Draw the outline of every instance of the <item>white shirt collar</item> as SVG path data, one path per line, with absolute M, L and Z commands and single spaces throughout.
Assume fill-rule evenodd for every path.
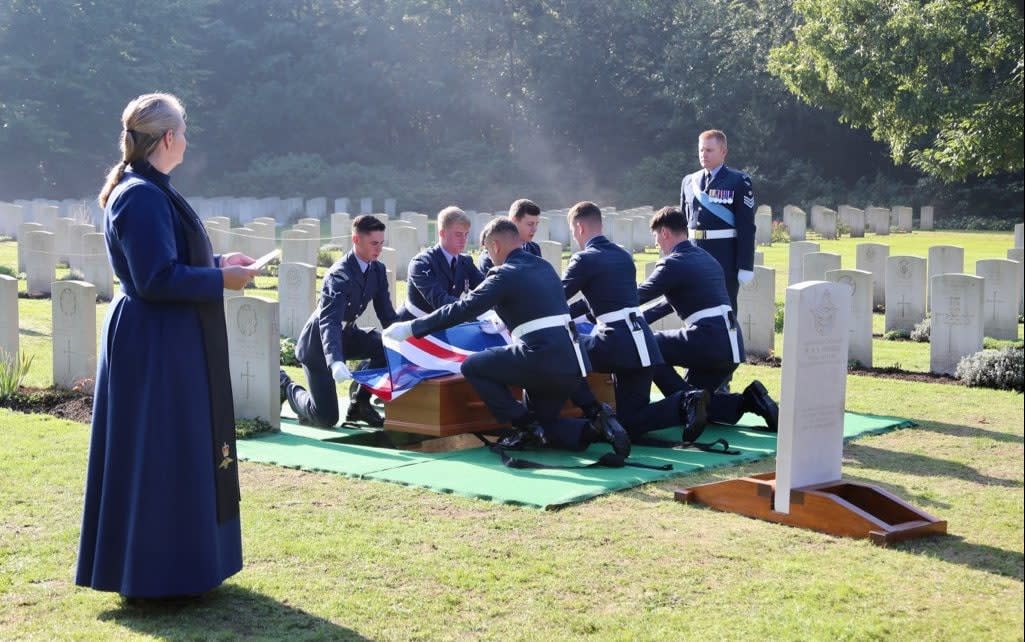
M 367 270 L 369 267 L 370 263 L 362 260 L 358 255 L 359 254 L 353 254 L 360 268 L 362 274 L 366 274 Z

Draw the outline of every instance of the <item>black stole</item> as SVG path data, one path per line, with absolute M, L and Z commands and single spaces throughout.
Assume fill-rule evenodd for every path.
M 214 473 L 218 524 L 238 517 L 240 496 L 235 435 L 235 422 L 230 374 L 226 327 L 223 300 L 193 303 L 199 317 L 206 358 L 212 433 L 212 465 Z M 183 224 L 188 247 L 189 264 L 196 267 L 215 267 L 212 247 L 207 233 L 198 216 L 181 194 L 171 187 L 166 177 L 147 163 L 132 164 L 131 171 L 148 179 L 167 195 Z

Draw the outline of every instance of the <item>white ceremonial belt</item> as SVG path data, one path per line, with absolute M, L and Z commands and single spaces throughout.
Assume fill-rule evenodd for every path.
M 626 321 L 635 344 L 642 367 L 647 367 L 651 365 L 650 355 L 648 351 L 643 329 L 637 319 L 643 319 L 643 315 L 640 309 L 636 307 L 630 307 L 597 316 L 597 320 L 605 326 L 618 321 Z
M 726 303 L 722 305 L 708 308 L 697 311 L 691 314 L 683 320 L 685 326 L 693 326 L 696 322 L 707 318 L 718 317 L 722 317 L 729 335 L 733 360 L 734 363 L 740 363 L 739 346 L 736 327 L 729 317 L 732 312 L 732 307 Z
M 575 333 L 571 327 L 572 320 L 569 314 L 559 314 L 535 319 L 518 325 L 511 333 L 513 337 L 519 340 L 526 335 L 541 330 L 556 327 L 563 327 L 567 332 L 575 352 L 580 370 L 581 376 L 586 376 L 587 372 L 577 338 Z
M 689 231 L 690 235 L 693 240 L 713 240 L 730 238 L 734 238 L 738 235 L 736 229 L 714 230 L 690 229 Z
M 415 317 L 419 319 L 424 317 L 428 315 L 429 313 L 419 308 L 415 305 L 407 297 L 407 301 L 405 303 L 405 308 Z
M 567 314 L 560 314 L 535 319 L 521 324 L 514 328 L 511 333 L 515 338 L 520 339 L 525 335 L 540 330 L 555 327 L 567 327 L 571 321 L 571 317 Z

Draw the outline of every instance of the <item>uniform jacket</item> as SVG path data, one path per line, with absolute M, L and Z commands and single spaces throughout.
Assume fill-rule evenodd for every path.
M 641 305 L 665 295 L 667 303 L 659 304 L 645 312 L 645 319 L 651 323 L 674 310 L 681 320 L 700 310 L 730 304 L 722 268 L 709 253 L 685 240 L 675 246 L 669 255 L 659 260 L 649 278 L 637 288 Z M 697 322 L 699 324 L 723 324 L 720 316 Z
M 322 352 L 329 367 L 336 361 L 344 361 L 344 326 L 354 322 L 372 300 L 377 315 L 383 327 L 387 327 L 398 318 L 392 304 L 384 265 L 377 261 L 370 262 L 365 275 L 361 271 L 354 252 L 350 251 L 345 257 L 334 264 L 324 278 L 319 304 L 307 321 L 299 336 L 296 347 L 296 356 L 301 362 Z
M 589 312 L 595 318 L 608 313 L 639 306 L 636 278 L 636 268 L 631 254 L 601 234 L 588 241 L 583 249 L 572 256 L 561 279 L 567 300 L 581 292 L 584 298 L 571 306 L 571 314 L 576 318 Z M 625 369 L 641 368 L 641 364 L 635 343 L 626 320 L 613 322 L 609 327 L 610 331 L 596 335 L 593 340 L 608 344 L 606 352 L 615 355 L 614 367 Z M 655 337 L 642 316 L 639 323 L 644 333 L 650 359 L 652 364 L 662 363 Z
M 417 317 L 409 308 L 409 303 L 427 314 L 459 299 L 461 295 L 475 288 L 483 281 L 483 277 L 470 256 L 461 254 L 456 257 L 456 267 L 454 273 L 439 244 L 417 254 L 409 263 L 408 274 L 407 307 L 401 311 L 400 319 L 407 321 Z
M 504 264 L 491 269 L 481 284 L 466 297 L 444 306 L 427 316 L 412 322 L 413 335 L 418 337 L 471 320 L 493 308 L 511 332 L 522 323 L 549 316 L 570 314 L 558 274 L 548 262 L 521 249 L 511 251 Z M 523 336 L 520 342 L 525 358 L 545 360 L 554 372 L 579 373 L 579 367 L 569 333 L 565 327 L 558 326 L 532 332 Z M 586 351 L 582 351 L 585 367 L 588 363 Z
M 478 258 L 478 268 L 482 275 L 486 275 L 487 273 L 494 265 L 486 250 L 482 250 Z M 528 241 L 523 244 L 522 249 L 528 253 L 538 257 L 542 257 L 541 247 L 538 243 L 532 241 Z
M 715 201 L 734 213 L 734 224 L 737 234 L 736 238 L 695 240 L 695 244 L 713 255 L 720 262 L 729 279 L 735 279 L 737 270 L 753 271 L 755 237 L 753 188 L 750 177 L 744 173 L 722 165 L 711 181 L 705 186 L 705 191 Z M 695 195 L 699 190 L 704 169 L 684 177 L 681 183 L 681 208 L 688 217 L 688 228 L 703 230 L 720 230 L 731 229 L 730 225 L 701 205 Z

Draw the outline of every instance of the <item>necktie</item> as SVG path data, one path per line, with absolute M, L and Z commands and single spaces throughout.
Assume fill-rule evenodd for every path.
M 455 275 L 457 261 L 455 257 L 453 257 L 450 262 L 450 266 L 453 276 Z
M 707 171 L 703 173 L 701 184 L 701 191 L 705 191 L 712 180 L 712 176 L 711 173 Z

